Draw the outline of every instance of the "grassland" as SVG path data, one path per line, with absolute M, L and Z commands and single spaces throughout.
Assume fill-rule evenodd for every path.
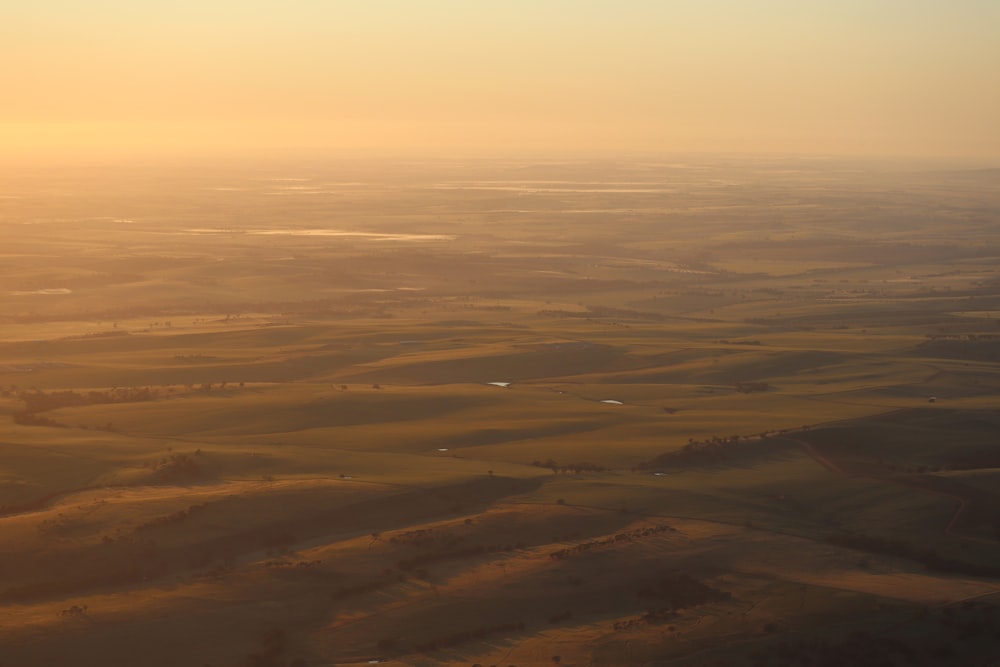
M 1000 193 L 995 170 L 796 159 L 714 160 L 697 162 L 442 162 L 411 164 L 309 163 L 10 172 L 0 202 L 0 558 L 0 665 L 324 666 L 381 662 L 393 665 L 661 665 L 856 664 L 987 664 L 1000 659 L 1000 327 Z

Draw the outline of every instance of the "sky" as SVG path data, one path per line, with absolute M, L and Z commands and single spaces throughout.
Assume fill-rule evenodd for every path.
M 945 156 L 1000 159 L 1000 2 L 993 0 L 232 0 L 31 0 L 0 5 L 0 149 L 5 155 L 211 153 L 312 149 L 348 154 L 417 154 L 467 156 L 513 154 L 597 155 L 631 153 L 711 152 Z

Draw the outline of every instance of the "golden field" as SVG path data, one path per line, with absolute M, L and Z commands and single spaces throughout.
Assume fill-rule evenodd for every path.
M 388 665 L 812 665 L 822 654 L 847 664 L 987 664 L 1000 658 L 1000 403 L 1000 235 L 1000 190 L 995 171 L 890 164 L 718 159 L 693 165 L 664 162 L 461 162 L 214 165 L 195 167 L 10 172 L 0 202 L 0 512 L 0 665 L 325 666 L 381 662 Z

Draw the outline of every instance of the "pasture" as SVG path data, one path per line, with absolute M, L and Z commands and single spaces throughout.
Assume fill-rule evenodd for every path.
M 6 233 L 0 294 L 0 661 L 4 664 L 111 664 L 316 667 L 381 661 L 393 665 L 779 664 L 828 651 L 903 661 L 911 649 L 917 664 L 998 659 L 1000 414 L 998 186 L 988 173 L 968 172 L 960 182 L 872 162 L 788 175 L 775 165 L 708 160 L 696 169 L 652 163 L 426 164 L 419 170 L 350 163 L 312 164 L 280 167 L 53 172 L 42 181 L 10 174 L 19 198 L 0 199 L 0 224 Z M 621 184 L 638 180 L 671 187 L 638 193 Z

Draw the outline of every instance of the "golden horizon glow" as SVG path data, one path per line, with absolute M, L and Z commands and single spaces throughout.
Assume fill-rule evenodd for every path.
M 2 76 L 6 100 L 0 112 L 0 145 L 6 155 L 193 152 L 311 148 L 374 153 L 409 152 L 483 154 L 514 151 L 579 153 L 720 151 L 1000 157 L 1000 40 L 995 39 L 1000 4 L 984 0 L 958 0 L 954 3 L 890 0 L 827 2 L 800 0 L 673 2 L 666 0 L 515 0 L 468 3 L 455 0 L 302 0 L 290 6 L 269 0 L 195 2 L 188 0 L 160 6 L 112 0 L 84 3 L 42 0 L 1 11 L 0 54 L 10 65 Z

